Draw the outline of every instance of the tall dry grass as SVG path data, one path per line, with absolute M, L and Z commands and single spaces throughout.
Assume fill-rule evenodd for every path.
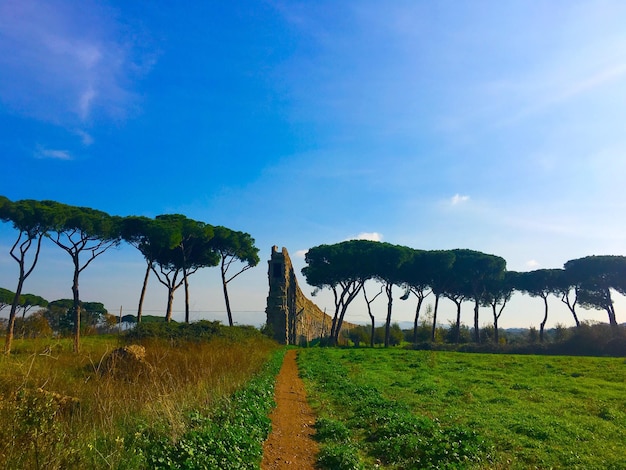
M 173 342 L 155 339 L 140 341 L 146 352 L 145 362 L 130 365 L 121 371 L 107 366 L 107 356 L 120 345 L 115 337 L 86 337 L 81 355 L 73 354 L 70 341 L 44 341 L 32 340 L 16 341 L 13 355 L 0 357 L 0 468 L 124 468 L 131 460 L 123 440 L 130 430 L 160 429 L 173 441 L 184 432 L 190 412 L 210 409 L 242 385 L 261 368 L 276 347 L 275 343 L 258 336 L 234 342 L 217 338 L 207 342 Z

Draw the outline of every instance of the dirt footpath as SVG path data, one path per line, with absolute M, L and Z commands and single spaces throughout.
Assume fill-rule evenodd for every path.
M 297 350 L 289 350 L 286 355 L 275 386 L 275 399 L 277 406 L 270 416 L 272 421 L 272 431 L 264 445 L 264 453 L 261 470 L 287 469 L 294 470 L 307 470 L 314 469 L 318 450 L 317 442 L 313 440 L 315 417 L 307 402 L 304 385 L 298 374 L 296 359 Z

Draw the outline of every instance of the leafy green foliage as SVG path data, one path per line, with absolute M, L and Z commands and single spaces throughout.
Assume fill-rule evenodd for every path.
M 59 299 L 49 303 L 44 315 L 53 331 L 63 336 L 69 335 L 74 331 L 75 321 L 74 303 L 72 299 Z M 108 312 L 101 302 L 80 302 L 81 310 L 80 314 L 81 323 L 80 321 L 81 332 L 88 332 L 94 330 L 96 327 L 105 322 L 105 318 Z
M 5 288 L 0 287 L 0 310 L 8 306 L 10 306 L 14 299 L 15 295 L 15 293 Z
M 319 441 L 324 442 L 332 441 L 340 443 L 349 441 L 350 437 L 350 431 L 344 423 L 340 421 L 326 417 L 321 417 L 316 420 L 315 426 L 316 432 L 315 436 Z
M 214 338 L 225 338 L 235 341 L 247 338 L 260 337 L 263 333 L 251 326 L 234 326 L 232 327 L 223 325 L 218 321 L 201 320 L 201 321 L 190 323 L 185 323 L 158 321 L 145 321 L 136 325 L 133 329 L 128 330 L 125 334 L 126 341 L 135 341 L 144 339 L 155 338 L 167 339 L 174 341 L 191 341 L 195 342 L 202 341 L 207 341 Z
M 360 470 L 364 468 L 364 465 L 360 462 L 357 449 L 353 444 L 339 443 L 330 443 L 330 444 L 323 446 L 318 457 L 318 463 L 321 468 L 336 470 Z

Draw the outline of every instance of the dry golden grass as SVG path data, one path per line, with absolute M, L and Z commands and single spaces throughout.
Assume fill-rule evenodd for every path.
M 70 341 L 15 341 L 14 354 L 0 357 L 0 467 L 66 468 L 76 466 L 93 450 L 96 440 L 113 441 L 138 423 L 157 423 L 169 430 L 172 441 L 185 431 L 186 413 L 195 410 L 206 410 L 244 384 L 267 360 L 271 352 L 276 349 L 276 344 L 259 336 L 235 342 L 219 339 L 198 343 L 186 343 L 175 345 L 163 340 L 141 341 L 146 353 L 145 362 L 133 363 L 122 369 L 107 367 L 107 356 L 120 345 L 116 337 L 86 337 L 80 355 L 72 354 Z M 101 462 L 91 466 L 106 468 L 115 466 L 115 449 L 108 448 L 105 454 L 96 448 L 96 454 L 100 454 Z M 73 405 L 63 406 L 63 398 Z

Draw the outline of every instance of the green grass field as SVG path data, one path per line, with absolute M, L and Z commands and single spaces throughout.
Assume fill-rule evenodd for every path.
M 390 349 L 327 349 L 303 349 L 299 357 L 302 373 L 319 414 L 318 433 L 323 444 L 321 460 L 327 459 L 327 468 L 398 468 L 407 469 L 430 468 L 543 468 L 626 469 L 626 359 L 612 358 L 496 355 Z

